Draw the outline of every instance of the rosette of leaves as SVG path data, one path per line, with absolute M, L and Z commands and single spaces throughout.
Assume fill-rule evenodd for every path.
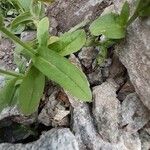
M 5 34 L 11 39 L 15 41 L 15 42 L 23 47 L 22 54 L 26 56 L 31 59 L 31 63 L 25 72 L 25 74 L 18 74 L 14 72 L 8 72 L 0 69 L 0 72 L 6 75 L 12 76 L 13 78 L 5 86 L 0 94 L 0 102 L 2 109 L 6 106 L 10 106 L 14 104 L 17 104 L 22 112 L 26 115 L 29 115 L 37 110 L 39 105 L 40 100 L 43 94 L 44 87 L 45 83 L 45 77 L 55 82 L 61 86 L 67 91 L 71 93 L 73 96 L 77 97 L 80 101 L 90 102 L 92 98 L 91 93 L 88 82 L 84 73 L 80 70 L 74 65 L 69 62 L 64 56 L 68 55 L 81 49 L 86 41 L 86 36 L 84 30 L 78 30 L 71 33 L 66 33 L 58 37 L 53 40 L 51 40 L 55 38 L 49 36 L 48 32 L 49 26 L 49 21 L 47 17 L 38 22 L 37 29 L 37 43 L 38 45 L 34 48 L 19 40 L 19 38 L 14 35 L 3 26 L 0 26 L 0 30 Z M 9 92 L 13 94 L 8 95 L 11 97 L 7 97 Z M 3 95 L 4 91 L 8 94 Z M 15 101 L 13 100 L 15 95 Z M 1 22 L 2 25 L 2 19 Z

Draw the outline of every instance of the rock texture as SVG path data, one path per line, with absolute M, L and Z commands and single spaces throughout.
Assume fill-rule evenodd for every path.
M 144 127 L 148 122 L 150 119 L 150 112 L 143 104 L 140 100 L 136 93 L 132 93 L 130 94 L 129 94 L 123 102 L 122 105 L 122 126 L 127 126 L 124 129 L 129 132 L 131 133 L 135 133 L 136 132 L 140 129 Z
M 119 133 L 118 126 L 120 121 L 119 119 L 120 107 L 120 103 L 118 99 L 115 97 L 117 97 L 116 93 L 117 89 L 116 87 L 118 87 L 111 81 L 107 82 L 105 82 L 99 86 L 93 88 L 93 96 L 94 100 L 93 105 L 93 114 L 95 117 L 95 118 L 99 133 L 106 141 L 116 142 L 118 141 Z
M 28 144 L 22 145 L 24 144 L 1 144 L 0 146 L 0 150 L 30 150 L 28 149 L 33 150 L 79 150 L 78 143 L 75 138 L 75 137 L 71 132 L 69 129 L 65 128 L 63 129 L 53 129 L 43 134 L 40 138 L 40 139 L 35 142 Z
M 58 23 L 58 27 L 59 31 L 63 32 L 70 29 L 72 27 L 76 25 L 86 19 L 92 19 L 92 20 L 96 17 L 102 13 L 103 9 L 111 3 L 111 0 L 104 0 L 106 1 L 100 0 L 64 0 L 56 0 L 56 1 L 54 4 L 50 5 L 47 12 L 49 17 L 54 17 Z
M 121 61 L 127 69 L 130 77 L 130 79 L 134 86 L 136 91 L 139 95 L 141 99 L 145 106 L 147 106 L 150 110 L 150 98 L 149 100 L 150 94 L 150 41 L 150 25 L 148 25 L 147 21 L 150 20 L 150 18 L 148 18 L 141 20 L 142 19 L 138 19 L 129 27 L 127 36 L 125 40 L 120 44 L 116 47 L 116 52 L 118 55 Z M 114 0 L 114 4 L 117 11 L 121 8 L 121 6 L 124 2 L 124 0 Z M 136 1 L 128 0 L 130 4 L 132 4 Z M 133 10 L 135 5 L 131 5 L 131 10 Z

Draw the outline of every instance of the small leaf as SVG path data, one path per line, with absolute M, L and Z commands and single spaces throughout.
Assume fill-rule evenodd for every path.
M 112 13 L 111 13 L 100 17 L 93 22 L 90 26 L 90 31 L 94 36 L 98 36 L 102 34 L 106 36 L 107 38 L 112 39 L 121 39 L 125 37 L 125 30 L 118 22 L 119 15 Z
M 22 23 L 29 21 L 32 21 L 32 17 L 30 13 L 31 12 L 27 12 L 23 13 L 18 16 L 12 21 L 11 26 L 12 29 L 17 27 L 18 26 Z
M 130 10 L 129 3 L 126 1 L 123 6 L 121 12 L 119 19 L 121 27 L 122 26 L 126 26 L 130 15 Z
M 47 46 L 47 43 L 49 35 L 49 21 L 47 17 L 43 18 L 39 23 L 37 29 L 37 37 L 39 45 L 40 46 Z
M 3 111 L 1 110 L 8 106 L 11 106 L 12 105 L 12 101 L 15 91 L 15 84 L 17 80 L 17 78 L 11 78 L 13 79 L 9 79 L 8 82 L 7 80 L 5 86 L 1 89 L 0 90 L 0 111 Z
M 64 34 L 61 36 L 60 36 L 59 40 L 54 43 L 50 44 L 49 47 L 50 49 L 55 51 L 59 53 L 60 55 L 65 56 L 70 54 L 76 52 L 82 48 L 86 42 L 86 35 L 84 30 L 77 30 L 77 31 L 70 33 L 68 33 L 68 32 Z
M 103 63 L 104 63 L 105 59 L 106 60 L 108 52 L 107 48 L 105 46 L 101 46 L 100 49 L 100 51 L 98 55 L 97 56 L 96 61 L 97 59 L 97 64 L 100 65 Z
M 42 56 L 37 56 L 34 61 L 34 66 L 37 68 L 45 75 L 51 80 L 56 82 L 57 83 L 74 96 L 75 96 L 81 100 L 86 101 L 91 101 L 91 93 L 88 82 L 85 75 L 75 66 L 72 64 L 65 58 L 61 56 L 57 53 L 54 51 L 44 48 L 45 55 L 43 52 Z M 43 51 L 42 49 L 41 51 Z
M 20 86 L 19 95 L 18 102 L 19 100 L 19 105 L 21 112 L 25 114 L 25 115 L 29 115 L 33 113 L 38 110 L 39 103 L 43 93 L 45 81 L 45 78 L 43 74 L 39 72 L 36 68 L 32 66 L 27 73 Z

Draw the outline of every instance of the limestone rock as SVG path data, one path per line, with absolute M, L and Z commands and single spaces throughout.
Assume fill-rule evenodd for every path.
M 150 98 L 149 100 L 150 94 L 150 41 L 150 25 L 147 23 L 150 18 L 146 18 L 144 19 L 136 19 L 133 23 L 128 29 L 128 31 L 126 39 L 119 44 L 116 48 L 116 52 L 119 57 L 120 60 L 124 65 L 126 67 L 130 77 L 130 79 L 134 86 L 137 93 L 144 104 L 146 106 L 150 109 Z M 125 0 L 114 0 L 114 4 L 117 11 L 120 9 L 123 4 Z M 131 5 L 131 10 L 134 10 L 135 6 L 135 0 L 128 0 Z
M 119 134 L 118 125 L 120 121 L 119 118 L 120 118 L 119 114 L 120 110 L 120 103 L 118 99 L 115 97 L 117 97 L 116 92 L 117 89 L 115 84 L 114 83 L 109 81 L 110 82 L 105 82 L 102 84 L 93 88 L 93 96 L 94 100 L 93 105 L 93 114 L 95 117 L 95 118 L 99 133 L 106 141 L 115 142 L 119 141 L 118 137 L 120 136 Z
M 143 104 L 140 100 L 136 93 L 133 93 L 129 94 L 123 102 L 122 105 L 122 126 L 127 126 L 124 129 L 129 132 L 131 133 L 135 133 L 136 132 L 140 129 L 144 127 L 142 126 L 145 126 L 150 119 L 150 112 Z

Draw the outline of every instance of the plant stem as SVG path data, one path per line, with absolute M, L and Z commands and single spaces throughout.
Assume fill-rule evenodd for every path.
M 0 31 L 1 31 L 7 36 L 14 41 L 19 44 L 23 47 L 24 47 L 24 51 L 32 58 L 34 58 L 34 57 L 36 53 L 33 49 L 23 42 L 16 36 L 13 34 L 8 30 L 4 27 L 0 27 Z
M 7 70 L 0 69 L 0 74 L 4 74 L 4 75 L 17 77 L 22 78 L 23 76 L 23 74 L 18 73 L 10 71 L 5 71 Z

